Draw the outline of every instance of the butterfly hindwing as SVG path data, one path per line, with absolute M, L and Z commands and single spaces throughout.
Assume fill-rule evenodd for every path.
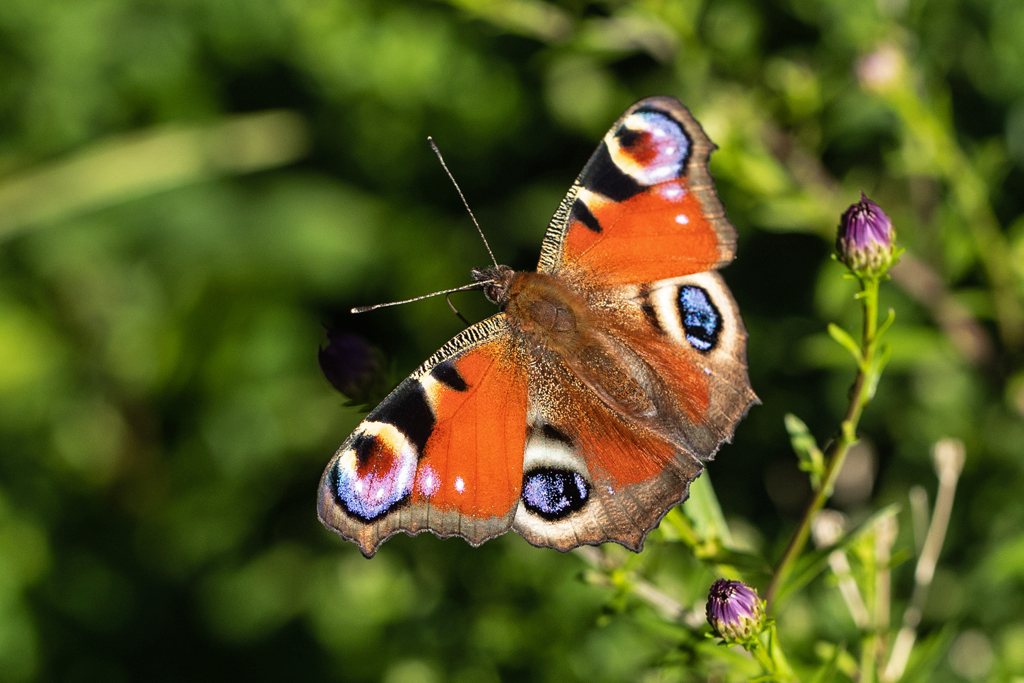
M 651 97 L 632 105 L 608 132 L 560 206 L 544 238 L 539 268 L 543 272 L 586 279 L 592 286 L 630 284 L 653 281 L 715 269 L 734 259 L 736 232 L 726 218 L 707 169 L 708 157 L 714 146 L 688 110 L 672 97 Z
M 526 365 L 504 317 L 499 315 L 472 326 L 452 340 L 408 378 L 364 420 L 340 448 L 324 472 L 318 508 L 322 522 L 358 544 L 365 555 L 371 556 L 383 541 L 400 530 L 413 534 L 427 529 L 441 536 L 459 535 L 476 545 L 508 530 L 520 495 L 527 405 Z
M 531 364 L 530 432 L 525 453 L 523 494 L 513 527 L 531 543 L 565 550 L 581 544 L 615 541 L 638 551 L 645 536 L 671 507 L 685 499 L 690 485 L 723 442 L 730 440 L 737 422 L 757 400 L 747 380 L 746 332 L 732 296 L 718 272 L 708 272 L 639 285 L 624 286 L 595 293 L 601 300 L 591 300 L 591 309 L 602 312 L 592 325 L 602 331 L 599 341 L 649 399 L 650 406 L 631 414 L 600 398 L 601 390 L 593 391 L 572 358 L 554 358 Z M 608 381 L 599 377 L 590 384 Z
M 614 541 L 639 552 L 644 538 L 669 508 L 684 499 L 690 482 L 701 472 L 700 462 L 657 433 L 620 415 L 579 384 L 570 369 L 557 362 L 535 366 L 537 393 L 530 409 L 531 426 L 525 453 L 522 497 L 513 528 L 532 544 L 566 550 L 581 545 Z

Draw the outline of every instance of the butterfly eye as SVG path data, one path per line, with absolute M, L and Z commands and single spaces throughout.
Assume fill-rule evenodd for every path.
M 678 306 L 687 341 L 697 350 L 703 352 L 709 351 L 716 345 L 721 327 L 722 318 L 720 312 L 711 300 L 706 290 L 697 286 L 688 285 L 680 287 L 678 297 Z
M 583 476 L 574 471 L 551 468 L 542 468 L 527 473 L 524 477 L 522 499 L 527 509 L 547 520 L 556 520 L 561 519 L 583 508 L 590 495 L 590 488 Z

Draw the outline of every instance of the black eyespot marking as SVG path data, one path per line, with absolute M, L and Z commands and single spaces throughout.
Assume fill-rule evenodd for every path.
M 622 125 L 616 133 L 616 137 L 623 148 L 631 148 L 636 144 L 643 141 L 649 134 L 645 131 L 635 130 L 629 128 Z
M 596 233 L 602 232 L 602 227 L 597 219 L 582 200 L 578 199 L 574 202 L 571 214 L 570 221 L 577 220 L 590 230 Z
M 602 142 L 584 171 L 585 180 L 583 186 L 587 189 L 605 196 L 615 201 L 624 201 L 641 192 L 644 188 L 633 178 L 622 171 L 613 161 L 606 144 Z
M 566 435 L 550 424 L 545 423 L 541 430 L 544 437 L 550 440 L 566 444 L 572 446 L 572 440 Z
M 679 288 L 678 299 L 678 306 L 686 338 L 691 345 L 699 351 L 704 352 L 710 351 L 717 343 L 721 327 L 721 314 L 712 301 L 706 290 L 700 287 L 691 285 L 686 285 Z
M 572 471 L 550 468 L 540 468 L 529 472 L 523 477 L 522 498 L 527 509 L 544 519 L 551 521 L 563 519 L 584 507 L 589 499 L 591 488 L 581 474 Z
M 682 129 L 680 122 L 667 110 L 648 104 L 637 108 L 633 113 L 635 114 L 648 113 L 656 114 L 669 119 Z
M 351 448 L 355 453 L 357 462 L 360 466 L 364 466 L 368 461 L 373 452 L 374 447 L 378 438 L 374 435 L 363 433 L 359 433 L 355 438 Z
M 465 391 L 469 388 L 463 377 L 459 373 L 457 369 L 450 363 L 442 363 L 435 367 L 431 372 L 432 377 L 452 389 L 459 392 Z
M 417 453 L 423 453 L 426 442 L 434 428 L 435 419 L 428 403 L 421 384 L 414 380 L 407 380 L 396 392 L 393 396 L 380 405 L 367 419 L 392 424 L 400 431 L 415 445 Z

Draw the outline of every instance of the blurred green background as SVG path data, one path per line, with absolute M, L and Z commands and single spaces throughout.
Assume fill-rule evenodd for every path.
M 688 668 L 701 640 L 619 590 L 585 583 L 581 556 L 531 548 L 514 533 L 473 549 L 459 539 L 395 537 L 371 561 L 319 526 L 314 506 L 321 469 L 361 416 L 321 376 L 315 355 L 326 325 L 360 334 L 381 350 L 396 382 L 463 327 L 441 298 L 355 317 L 347 309 L 464 284 L 488 256 L 424 139 L 437 140 L 502 263 L 532 270 L 548 219 L 605 130 L 631 102 L 651 94 L 675 95 L 690 107 L 719 148 L 710 163 L 721 197 L 740 234 L 739 258 L 724 271 L 749 326 L 751 382 L 762 399 L 709 470 L 738 543 L 777 559 L 810 490 L 788 446 L 782 415 L 794 411 L 823 442 L 841 418 L 853 369 L 823 329 L 831 321 L 857 326 L 854 286 L 828 256 L 840 212 L 864 190 L 891 215 L 908 253 L 882 298 L 898 311 L 892 363 L 862 424 L 863 442 L 834 504 L 856 521 L 920 484 L 935 495 L 929 447 L 942 436 L 966 442 L 967 465 L 921 632 L 948 635 L 934 680 L 1024 681 L 1024 314 L 1024 5 L 1018 0 L 681 0 L 544 2 L 540 0 L 2 0 L 0 12 L 0 681 L 383 681 L 387 683 L 686 680 L 722 675 Z M 781 635 L 797 661 L 816 662 L 815 643 L 858 637 L 833 585 L 823 579 L 790 604 L 780 620 Z M 632 566 L 684 605 L 699 606 L 714 575 L 656 532 Z M 454 298 L 471 320 L 492 312 L 479 293 Z M 896 605 L 905 604 L 913 577 L 911 562 L 896 571 Z M 899 546 L 912 548 L 905 511 Z

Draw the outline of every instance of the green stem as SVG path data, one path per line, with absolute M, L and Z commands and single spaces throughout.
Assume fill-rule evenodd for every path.
M 860 676 L 857 683 L 873 683 L 877 680 L 876 667 L 876 658 L 878 646 L 878 634 L 873 626 L 871 632 L 863 638 L 860 667 Z
M 754 655 L 761 667 L 773 680 L 785 683 L 793 683 L 797 678 L 790 666 L 778 644 L 775 632 L 775 626 L 773 623 L 765 633 L 760 635 L 748 644 L 744 645 L 747 651 Z M 768 645 L 764 645 L 762 638 L 768 635 Z
M 870 399 L 878 377 L 873 376 L 878 372 L 875 362 L 879 281 L 877 277 L 861 277 L 861 298 L 864 310 L 862 352 L 857 375 L 851 390 L 850 403 L 838 434 L 825 453 L 826 467 L 821 483 L 803 515 L 766 592 L 767 606 L 771 609 L 777 592 L 806 544 L 814 517 L 823 507 L 832 494 L 834 485 L 850 447 L 856 440 L 856 431 L 863 409 Z
M 774 623 L 770 623 L 765 631 L 748 641 L 742 646 L 755 658 L 765 671 L 773 680 L 785 683 L 791 683 L 797 681 L 795 675 L 778 643 L 777 634 Z M 768 640 L 767 645 L 763 642 L 766 636 Z
M 863 337 L 864 359 L 865 366 L 861 367 L 862 372 L 869 369 L 866 365 L 874 356 L 877 326 L 879 280 L 873 277 L 861 281 L 865 312 Z
M 797 681 L 796 677 L 785 656 L 779 643 L 775 624 L 772 622 L 769 627 L 769 653 L 775 667 L 775 672 L 782 680 L 789 681 Z
M 863 588 L 863 597 L 870 614 L 867 631 L 863 636 L 860 665 L 860 675 L 858 683 L 874 683 L 877 679 L 877 667 L 876 663 L 879 641 L 879 626 L 877 620 L 877 585 L 878 573 L 877 550 L 879 529 L 876 525 L 871 535 L 869 547 L 860 546 L 859 553 L 866 579 Z
M 758 640 L 747 649 L 754 657 L 767 673 L 774 676 L 775 672 L 775 665 L 765 646 Z

